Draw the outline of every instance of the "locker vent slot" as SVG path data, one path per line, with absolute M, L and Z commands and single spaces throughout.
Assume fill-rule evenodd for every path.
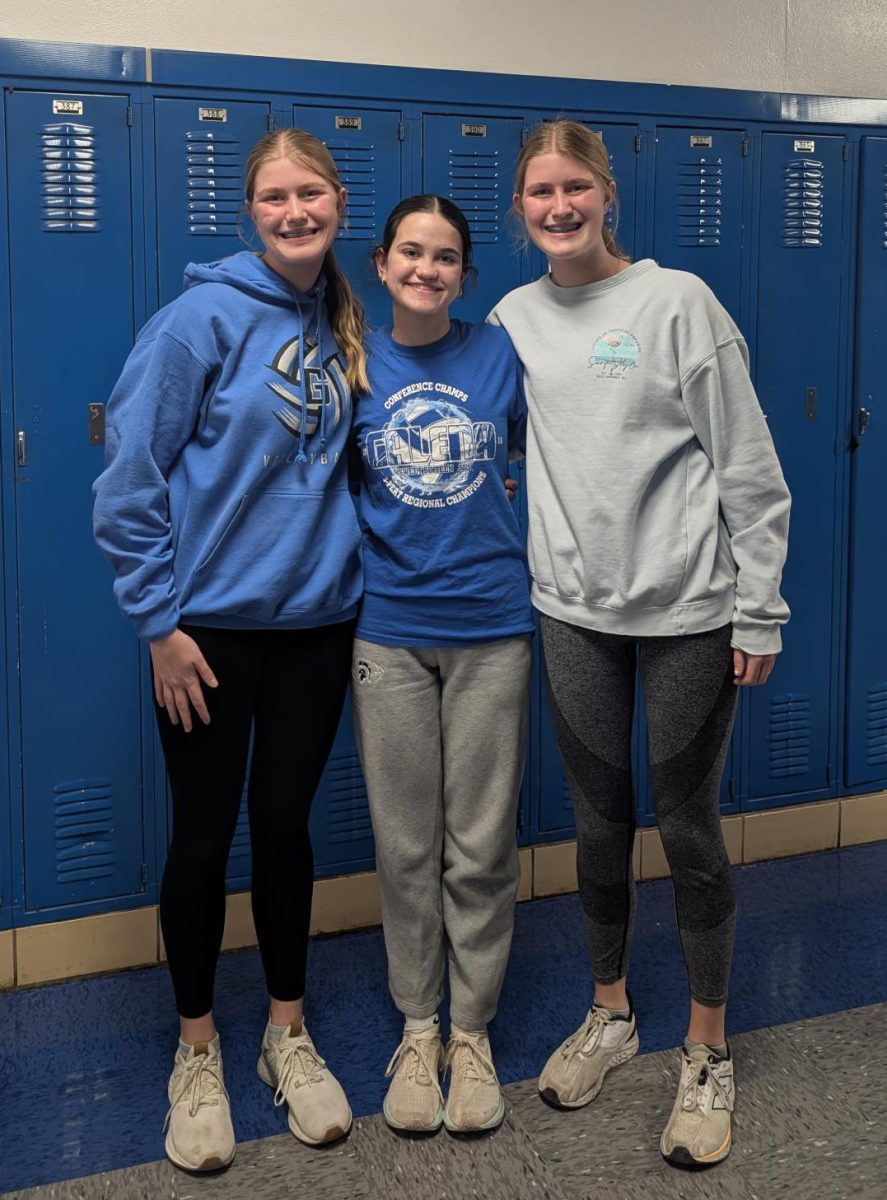
M 348 843 L 371 836 L 371 825 L 367 794 L 356 750 L 349 753 L 335 753 L 329 761 L 324 779 L 325 786 L 326 831 L 330 842 L 334 844 Z
M 337 239 L 357 241 L 366 240 L 381 241 L 381 233 L 377 227 L 376 197 L 377 181 L 376 174 L 377 150 L 374 144 L 353 146 L 347 141 L 330 140 L 325 143 L 333 158 L 348 196 L 344 219 L 337 235 Z
M 99 779 L 81 779 L 59 784 L 54 787 L 55 866 L 57 882 L 64 885 L 112 876 L 115 870 L 113 806 L 110 781 Z
M 869 687 L 867 701 L 867 721 L 866 725 L 867 741 L 867 764 L 872 765 L 887 763 L 887 682 L 870 688 Z
M 43 231 L 56 233 L 79 232 L 87 233 L 98 232 L 100 228 L 96 154 L 96 140 L 93 126 L 77 123 L 63 122 L 43 125 L 41 136 L 43 218 Z
M 697 159 L 686 159 L 678 162 L 677 244 L 682 247 L 718 247 L 721 243 L 721 216 L 723 189 L 723 159 L 703 156 Z
M 243 205 L 243 158 L 241 142 L 237 139 L 208 129 L 185 132 L 187 210 L 188 234 L 198 236 L 236 236 L 238 231 L 238 217 Z
M 772 698 L 770 705 L 769 741 L 769 762 L 771 779 L 806 774 L 810 766 L 810 696 L 805 693 L 792 693 Z
M 823 210 L 824 164 L 818 160 L 807 158 L 788 160 L 784 170 L 784 218 L 783 222 L 784 246 L 791 248 L 815 248 L 823 245 Z
M 449 150 L 449 198 L 461 208 L 468 221 L 474 243 L 494 243 L 498 241 L 500 196 L 500 156 L 498 150 L 479 147 L 475 150 Z
M 229 860 L 244 855 L 248 860 L 251 850 L 246 795 L 245 793 L 235 828 L 230 851 Z

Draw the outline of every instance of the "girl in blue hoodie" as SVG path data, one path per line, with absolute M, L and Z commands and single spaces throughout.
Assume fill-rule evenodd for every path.
M 305 1031 L 302 1006 L 314 867 L 307 822 L 310 804 L 333 742 L 347 687 L 356 609 L 362 589 L 358 525 L 348 489 L 346 459 L 352 391 L 366 386 L 362 307 L 335 263 L 332 247 L 346 199 L 333 159 L 320 140 L 292 128 L 267 135 L 252 149 L 245 171 L 245 206 L 265 249 L 186 269 L 185 293 L 154 316 L 142 331 L 108 405 L 107 467 L 95 485 L 95 534 L 116 571 L 115 595 L 150 651 L 158 722 L 172 793 L 172 832 L 160 897 L 161 924 L 182 1027 L 169 1088 L 166 1153 L 177 1166 L 199 1171 L 227 1166 L 236 1149 L 213 1008 L 213 982 L 225 921 L 225 868 L 240 806 L 252 734 L 248 799 L 252 854 L 252 908 L 271 1004 L 257 1071 L 289 1110 L 289 1128 L 303 1142 L 321 1144 L 347 1134 L 352 1119 L 346 1097 Z
M 450 319 L 450 308 L 472 270 L 470 229 L 463 213 L 446 198 L 426 194 L 405 199 L 389 216 L 375 261 L 392 303 L 392 327 L 375 331 L 367 341 L 370 390 L 357 402 L 354 428 L 362 459 L 365 590 L 355 641 L 353 690 L 355 725 L 371 809 L 391 993 L 406 1022 L 390 1065 L 384 1115 L 391 1127 L 414 1132 L 491 1130 L 503 1120 L 504 1107 L 486 1029 L 496 1010 L 510 946 L 517 884 L 516 813 L 525 753 L 532 622 L 523 539 L 503 484 L 511 451 L 523 451 L 526 417 L 520 364 L 504 330 Z M 449 964 L 451 1037 L 444 1055 L 437 1015 Z M 439 1079 L 442 1066 L 450 1070 L 450 1091 L 444 1104 Z

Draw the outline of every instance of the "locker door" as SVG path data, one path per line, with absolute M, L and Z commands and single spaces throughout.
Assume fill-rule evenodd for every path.
M 735 321 L 739 321 L 742 271 L 743 201 L 745 135 L 743 131 L 660 127 L 656 134 L 655 199 L 653 256 L 661 266 L 685 270 L 698 275 L 710 286 Z
M 368 319 L 372 326 L 390 324 L 390 307 L 385 290 L 380 286 L 371 251 L 381 242 L 385 219 L 402 197 L 402 115 L 400 111 L 353 108 L 350 103 L 338 108 L 324 108 L 302 105 L 293 106 L 293 125 L 314 134 L 326 144 L 336 162 L 348 199 L 344 222 L 338 233 L 335 248 L 337 260 L 365 305 Z
M 165 305 L 181 293 L 184 269 L 188 262 L 213 262 L 251 246 L 258 250 L 262 248 L 247 217 L 242 212 L 244 167 L 251 147 L 269 128 L 270 104 L 255 102 L 207 102 L 190 99 L 159 98 L 155 100 L 155 137 L 159 303 Z
M 423 117 L 422 191 L 445 196 L 459 206 L 466 215 L 471 230 L 475 264 L 479 273 L 478 281 L 454 307 L 453 314 L 464 320 L 481 321 L 503 294 L 524 282 L 525 255 L 509 231 L 506 218 L 510 209 L 515 166 L 521 143 L 523 119 L 472 115 L 458 116 L 425 113 Z
M 837 462 L 834 450 L 840 415 L 838 332 L 841 326 L 842 246 L 847 232 L 844 211 L 844 137 L 767 132 L 763 137 L 757 329 L 757 387 L 793 498 L 788 561 L 783 586 L 792 616 L 772 679 L 765 688 L 749 691 L 749 797 L 752 803 L 766 798 L 827 791 L 830 746 L 832 742 L 830 680 L 831 675 Z
M 95 547 L 91 532 L 91 483 L 103 467 L 103 451 L 88 406 L 105 402 L 134 338 L 130 142 L 126 97 L 13 92 L 7 96 L 14 417 L 17 434 L 16 519 L 21 713 L 25 906 L 28 911 L 136 895 L 144 890 L 138 642 L 113 602 L 110 570 Z
M 853 442 L 850 589 L 848 612 L 847 706 L 847 782 L 853 786 L 887 778 L 887 638 L 884 631 L 883 598 L 887 585 L 887 542 L 883 533 L 884 481 L 887 476 L 887 246 L 887 138 L 863 138 L 859 244 Z

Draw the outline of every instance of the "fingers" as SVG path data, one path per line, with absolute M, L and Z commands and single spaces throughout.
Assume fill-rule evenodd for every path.
M 776 655 L 752 655 L 734 647 L 733 654 L 734 676 L 734 684 L 738 686 L 757 686 L 766 682 L 770 675 L 775 662 Z

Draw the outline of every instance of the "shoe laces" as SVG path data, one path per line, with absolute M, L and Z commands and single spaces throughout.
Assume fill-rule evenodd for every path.
M 405 1031 L 403 1039 L 395 1051 L 385 1071 L 385 1077 L 389 1078 L 396 1073 L 403 1075 L 404 1079 L 422 1086 L 434 1086 L 442 1103 L 443 1097 L 438 1077 L 439 1051 L 439 1040 L 438 1036 L 423 1038 Z
M 218 1055 L 204 1054 L 194 1054 L 185 1060 L 176 1093 L 167 1112 L 164 1123 L 164 1131 L 167 1127 L 173 1111 L 179 1103 L 187 1100 L 189 1116 L 194 1117 L 201 1106 L 210 1105 L 218 1105 L 220 1094 L 228 1095 L 221 1077 L 221 1064 Z
M 285 1036 L 275 1047 L 278 1055 L 277 1088 L 274 1098 L 274 1106 L 280 1106 L 285 1102 L 288 1089 L 292 1086 L 296 1088 L 323 1081 L 323 1071 L 326 1066 L 325 1061 L 317 1052 L 314 1046 L 305 1035 L 295 1037 Z
M 589 1012 L 584 1022 L 574 1034 L 565 1041 L 562 1047 L 562 1056 L 568 1060 L 580 1053 L 588 1055 L 600 1041 L 606 1025 L 612 1022 L 612 1018 L 609 1013 L 597 1007 L 593 1007 Z
M 685 1076 L 681 1101 L 682 1110 L 688 1112 L 700 1110 L 706 1108 L 706 1100 L 710 1101 L 708 1107 L 715 1108 L 717 1099 L 728 1112 L 732 1110 L 732 1099 L 726 1087 L 712 1067 L 711 1058 L 706 1050 L 705 1057 L 700 1053 L 691 1054 L 685 1058 Z
M 467 1080 L 490 1084 L 498 1081 L 486 1039 L 474 1038 L 458 1035 L 451 1038 L 446 1053 L 443 1072 L 450 1071 L 454 1076 L 457 1071 Z

